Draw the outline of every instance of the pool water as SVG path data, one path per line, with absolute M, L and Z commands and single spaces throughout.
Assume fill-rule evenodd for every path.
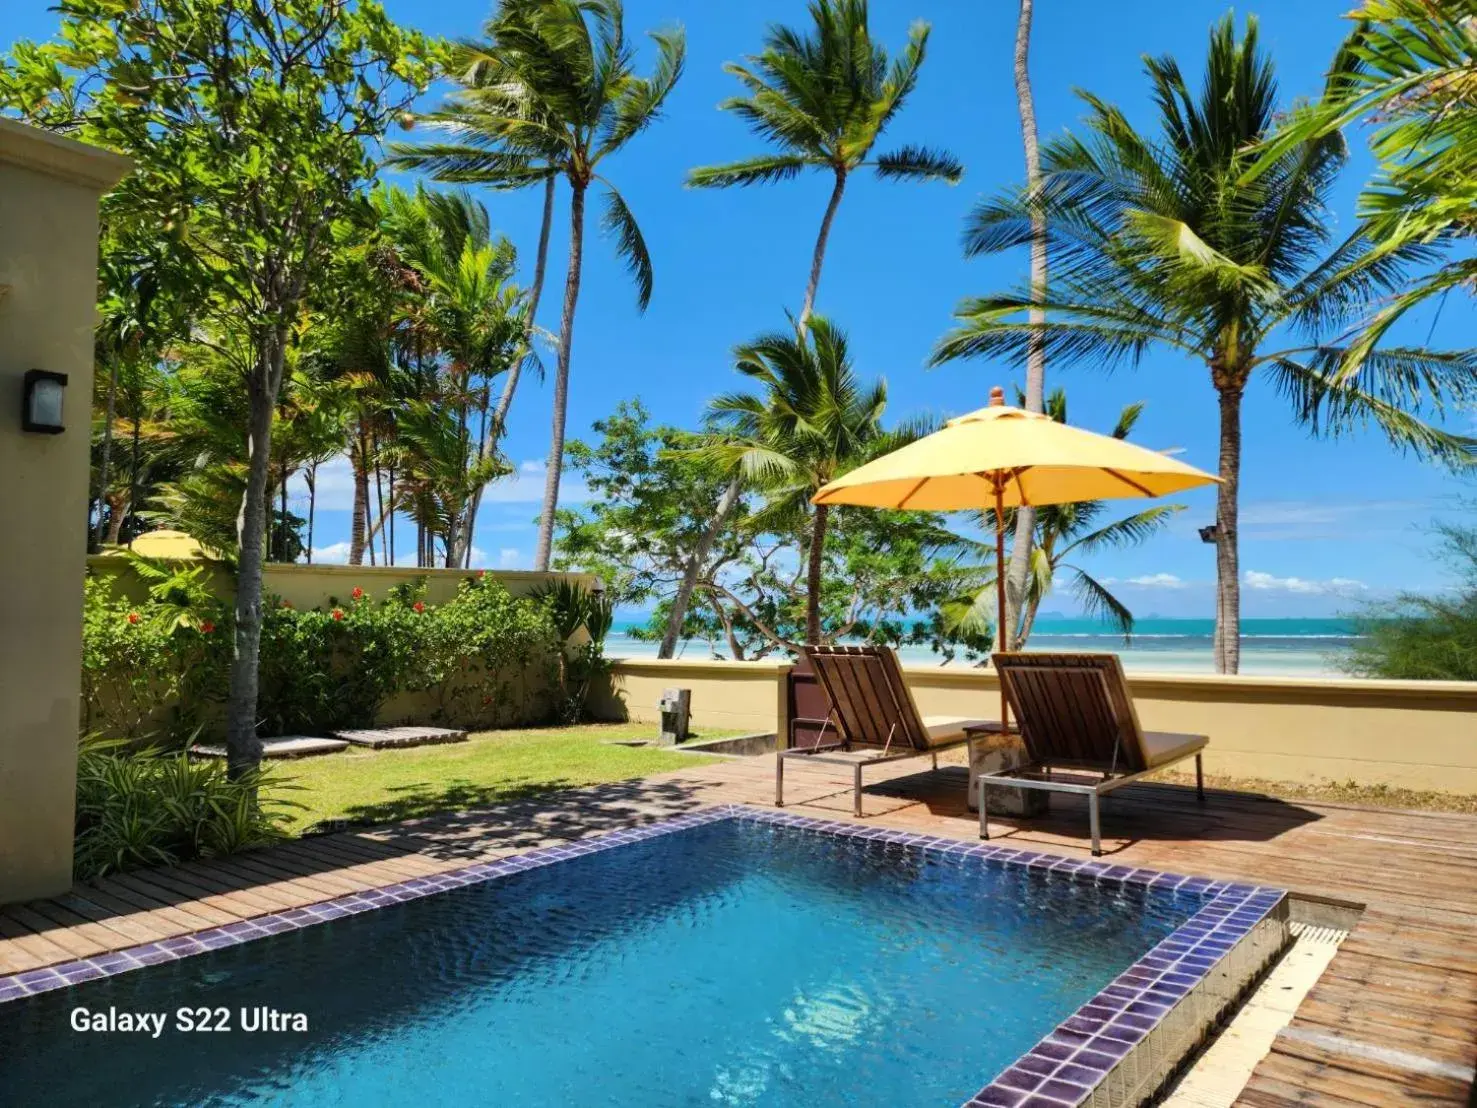
M 1194 912 L 1198 901 L 1155 891 L 1111 889 L 1011 867 L 740 819 L 724 819 L 392 907 L 0 1005 L 0 1105 L 107 1105 L 475 1106 L 956 1105 L 971 1095 Z M 166 1012 L 162 1035 L 73 1031 L 71 1013 Z M 308 1031 L 242 1031 L 240 1015 L 263 1007 L 306 1015 Z M 232 1031 L 179 1031 L 173 1013 L 181 1008 L 226 1008 Z

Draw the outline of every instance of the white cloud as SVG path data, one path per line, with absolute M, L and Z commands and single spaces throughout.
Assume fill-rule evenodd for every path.
M 510 568 L 518 568 L 519 563 L 522 559 L 522 552 L 516 548 L 502 548 L 499 552 L 499 567 L 507 569 Z
M 1243 577 L 1243 583 L 1246 588 L 1257 591 L 1290 593 L 1299 595 L 1336 596 L 1346 596 L 1366 591 L 1368 587 L 1365 583 L 1351 578 L 1336 577 L 1324 580 L 1305 579 L 1293 576 L 1281 577 L 1260 571 L 1248 570 Z
M 543 497 L 546 466 L 541 460 L 526 460 L 519 465 L 514 473 L 487 486 L 483 498 L 483 503 L 540 503 Z M 341 454 L 318 467 L 316 478 L 316 509 L 322 511 L 352 511 L 354 491 L 353 470 L 348 457 Z M 581 480 L 567 472 L 561 478 L 560 503 L 564 505 L 583 503 L 590 498 L 589 492 Z M 306 511 L 308 494 L 305 477 L 300 472 L 289 480 L 289 502 L 300 514 Z M 388 492 L 388 475 L 381 475 L 381 487 Z M 376 494 L 372 475 L 369 495 L 373 501 Z
M 314 546 L 312 553 L 314 563 L 325 564 L 347 564 L 350 550 L 350 542 L 342 541 L 320 547 Z
M 1127 584 L 1143 587 L 1175 589 L 1180 589 L 1187 586 L 1187 582 L 1173 574 L 1162 572 L 1153 574 L 1134 577 L 1127 580 Z

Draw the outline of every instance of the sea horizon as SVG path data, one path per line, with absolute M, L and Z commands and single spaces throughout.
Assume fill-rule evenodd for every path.
M 1136 621 L 1136 631 L 1128 642 L 1099 621 L 1078 617 L 1054 616 L 1038 618 L 1026 649 L 1118 653 L 1126 671 L 1140 673 L 1213 674 L 1213 618 L 1146 618 Z M 1240 671 L 1244 675 L 1302 677 L 1348 677 L 1339 664 L 1359 637 L 1354 619 L 1339 617 L 1242 620 Z M 606 653 L 612 657 L 656 658 L 658 643 L 631 638 L 630 631 L 643 625 L 644 619 L 619 619 L 606 640 Z M 908 664 L 970 666 L 978 664 L 960 656 L 950 663 L 926 646 L 908 645 L 899 648 L 900 658 Z M 719 659 L 705 640 L 687 640 L 679 645 L 678 658 L 727 660 L 722 642 L 716 644 Z

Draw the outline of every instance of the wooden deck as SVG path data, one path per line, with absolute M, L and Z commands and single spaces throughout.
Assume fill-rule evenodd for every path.
M 1477 1052 L 1477 817 L 1291 803 L 1244 794 L 1212 793 L 1202 808 L 1188 788 L 1150 784 L 1123 789 L 1104 804 L 1104 848 L 1108 858 L 1136 865 L 1284 886 L 1303 896 L 1363 906 L 1363 915 L 1332 964 L 1259 1066 L 1238 1102 L 1256 1108 L 1328 1106 L 1471 1105 Z M 223 861 L 141 872 L 78 885 L 64 897 L 0 909 L 0 975 L 125 948 L 553 843 L 577 839 L 723 802 L 770 804 L 773 796 L 772 760 L 755 758 L 695 767 L 640 780 L 375 829 L 322 836 Z M 904 762 L 896 775 L 868 785 L 865 822 L 973 839 L 975 820 L 965 809 L 963 766 L 912 774 Z M 1086 815 L 1075 798 L 1055 797 L 1052 815 L 1014 828 L 1007 818 L 991 824 L 1011 844 L 1074 855 L 1086 855 Z M 788 808 L 827 819 L 851 819 L 850 783 L 843 768 L 791 764 L 785 773 Z

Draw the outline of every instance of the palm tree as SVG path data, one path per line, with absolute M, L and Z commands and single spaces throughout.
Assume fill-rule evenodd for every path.
M 834 183 L 814 247 L 807 286 L 797 326 L 803 330 L 812 316 L 830 231 L 850 173 L 870 165 L 883 178 L 958 182 L 964 167 L 950 154 L 908 146 L 868 161 L 873 148 L 914 87 L 926 52 L 929 27 L 924 22 L 913 25 L 903 56 L 890 64 L 885 50 L 872 41 L 866 0 L 818 0 L 809 7 L 814 28 L 810 37 L 785 26 L 770 28 L 763 53 L 748 59 L 749 65 L 728 64 L 725 68 L 743 83 L 751 95 L 731 98 L 720 106 L 746 120 L 755 132 L 778 147 L 779 153 L 691 171 L 688 183 L 696 187 L 745 186 L 793 177 L 809 167 L 830 170 Z M 673 656 L 700 568 L 742 494 L 742 480 L 734 475 L 719 499 L 709 526 L 692 553 L 672 603 L 658 657 Z
M 1477 115 L 1471 91 L 1477 79 L 1477 56 L 1473 36 L 1477 23 L 1477 0 L 1366 0 L 1354 14 L 1360 22 L 1342 47 L 1323 100 L 1307 109 L 1265 148 L 1252 176 L 1275 164 L 1288 148 L 1367 117 L 1378 122 L 1370 143 L 1379 163 L 1379 173 L 1361 196 L 1359 212 L 1368 233 L 1385 250 L 1409 243 L 1468 240 L 1477 232 Z M 1477 275 L 1477 258 L 1454 257 L 1411 283 L 1373 317 L 1341 368 L 1343 374 L 1357 373 L 1363 358 L 1396 322 L 1413 307 L 1460 287 L 1470 290 Z
M 813 0 L 809 7 L 814 30 L 809 35 L 781 25 L 769 28 L 763 53 L 724 67 L 744 85 L 749 95 L 727 99 L 720 107 L 736 114 L 778 151 L 731 163 L 692 170 L 687 182 L 694 187 L 748 186 L 793 178 L 809 168 L 831 173 L 834 183 L 816 240 L 799 325 L 803 327 L 812 315 L 830 230 L 851 172 L 870 166 L 884 179 L 959 181 L 964 168 L 951 154 L 910 145 L 873 157 L 871 151 L 914 88 L 925 56 L 929 25 L 915 22 L 902 56 L 892 60 L 870 35 L 867 0 Z
M 1027 190 L 1032 193 L 1039 188 L 1041 174 L 1038 131 L 1029 72 L 1029 48 L 1034 7 L 1033 0 L 1019 0 L 1017 27 L 1014 48 L 1013 75 L 1021 126 Z M 1032 545 L 1035 532 L 1035 512 L 1030 506 L 1023 506 L 1017 513 L 1012 554 L 1006 581 L 1007 619 L 1006 628 L 1019 627 L 1019 613 L 1024 602 L 1032 563 Z M 1022 407 L 1029 411 L 1043 411 L 1045 380 L 1045 356 L 1040 334 L 1031 337 L 1026 349 L 1026 384 Z M 1030 247 L 1030 286 L 1033 298 L 1039 300 L 1045 298 L 1048 278 L 1047 233 L 1044 217 L 1039 212 L 1033 220 Z M 1003 650 L 1018 649 L 1022 644 L 1002 638 L 998 647 Z M 1038 324 L 1043 320 L 1042 314 L 1038 308 L 1030 314 L 1030 320 Z
M 480 88 L 466 132 L 491 166 L 511 184 L 546 180 L 551 174 L 563 175 L 571 187 L 569 256 L 561 319 L 553 402 L 553 423 L 535 563 L 535 569 L 548 570 L 562 466 L 574 323 L 581 282 L 586 195 L 597 181 L 605 190 L 606 204 L 601 226 L 612 235 L 636 283 L 641 310 L 649 303 L 653 281 L 651 261 L 640 228 L 621 194 L 600 171 L 601 164 L 659 118 L 664 102 L 681 74 L 686 50 L 681 29 L 651 32 L 658 56 L 652 77 L 637 76 L 633 48 L 625 39 L 621 0 L 505 0 L 489 25 L 491 65 L 480 81 L 492 87 Z
M 1087 137 L 1064 136 L 1044 150 L 1042 187 L 988 199 L 971 214 L 966 245 L 970 254 L 993 253 L 1030 243 L 1034 218 L 1045 214 L 1055 277 L 1044 299 L 1025 289 L 967 300 L 955 311 L 959 324 L 934 350 L 935 363 L 961 357 L 1020 356 L 1038 336 L 1048 359 L 1061 363 L 1136 364 L 1149 349 L 1172 349 L 1204 364 L 1219 398 L 1220 442 L 1216 538 L 1217 586 L 1217 671 L 1236 673 L 1239 659 L 1239 586 L 1237 517 L 1242 395 L 1258 370 L 1289 399 L 1292 417 L 1316 433 L 1337 433 L 1373 420 L 1395 445 L 1455 463 L 1477 461 L 1477 443 L 1429 425 L 1420 418 L 1452 380 L 1469 380 L 1477 365 L 1477 351 L 1446 353 L 1391 346 L 1369 354 L 1357 376 L 1337 375 L 1348 344 L 1338 329 L 1365 311 L 1372 298 L 1400 286 L 1410 265 L 1428 261 L 1432 251 L 1418 243 L 1378 253 L 1360 233 L 1331 245 L 1326 201 L 1346 153 L 1337 134 L 1296 144 L 1255 182 L 1246 180 L 1258 144 L 1274 134 L 1279 114 L 1272 62 L 1258 49 L 1256 20 L 1249 18 L 1242 38 L 1229 15 L 1212 29 L 1204 88 L 1197 100 L 1172 58 L 1145 59 L 1160 123 L 1158 135 L 1140 135 L 1118 109 L 1087 93 Z
M 1009 635 L 1015 649 L 1024 649 L 1041 603 L 1061 578 L 1066 577 L 1085 614 L 1106 621 L 1127 639 L 1133 632 L 1134 616 L 1104 583 L 1079 565 L 1074 559 L 1104 550 L 1139 545 L 1160 531 L 1184 505 L 1155 505 L 1107 523 L 1101 521 L 1109 506 L 1105 501 L 1087 501 L 1044 506 L 1034 512 L 1034 531 L 1024 596 Z M 983 637 L 989 634 L 997 603 L 992 570 L 978 590 L 945 607 L 942 613 L 946 629 Z M 1126 440 L 1142 414 L 1143 403 L 1124 406 L 1110 435 Z M 1066 392 L 1059 387 L 1044 399 L 1043 411 L 1059 423 L 1068 422 Z M 981 513 L 980 526 L 991 534 L 995 528 L 994 513 Z M 1017 511 L 1006 512 L 1007 528 L 1013 532 Z M 1024 405 L 1023 393 L 1016 401 Z
M 785 529 L 800 525 L 808 529 L 806 641 L 820 642 L 820 598 L 829 507 L 809 504 L 813 492 L 865 459 L 885 436 L 880 420 L 888 398 L 885 382 L 862 383 L 855 374 L 845 335 L 822 317 L 813 317 L 807 329 L 766 335 L 735 350 L 735 368 L 757 385 L 757 392 L 724 394 L 711 402 L 709 423 L 715 438 L 703 452 L 765 494 L 766 504 L 756 518 L 759 525 Z

